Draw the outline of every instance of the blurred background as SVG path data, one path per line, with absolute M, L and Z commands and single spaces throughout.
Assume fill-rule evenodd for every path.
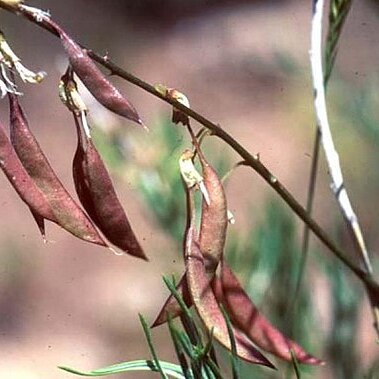
M 71 374 L 57 370 L 57 364 L 88 370 L 127 360 L 151 358 L 137 316 L 141 312 L 149 321 L 153 320 L 168 294 L 161 276 L 182 273 L 181 238 L 184 225 L 184 199 L 177 164 L 180 153 L 191 145 L 184 130 L 170 124 L 171 110 L 169 106 L 139 89 L 116 78 L 112 78 L 133 103 L 150 129 L 150 134 L 105 110 L 83 89 L 98 148 L 111 171 L 118 194 L 151 262 L 145 263 L 128 256 L 116 256 L 103 249 L 87 245 L 49 223 L 47 230 L 48 243 L 44 244 L 29 212 L 4 177 L 0 174 L 0 378 L 73 378 Z M 29 4 L 49 10 L 53 17 L 72 37 L 101 54 L 106 54 L 122 67 L 153 84 L 158 83 L 177 88 L 188 96 L 194 109 L 222 126 L 252 153 L 259 153 L 262 161 L 287 187 L 301 203 L 305 204 L 315 127 L 308 51 L 311 9 L 310 1 L 261 1 L 171 0 L 109 1 L 67 0 L 63 2 L 40 0 Z M 360 285 L 312 236 L 310 256 L 295 312 L 290 306 L 299 269 L 302 223 L 253 170 L 238 168 L 225 183 L 230 207 L 237 223 L 229 228 L 227 257 L 251 296 L 271 321 L 328 363 L 324 368 L 303 369 L 305 378 L 379 378 L 378 351 L 369 306 Z M 377 231 L 378 213 L 379 173 L 377 169 L 379 136 L 378 115 L 379 8 L 376 1 L 355 1 L 341 39 L 335 68 L 328 89 L 330 118 L 348 189 L 360 220 L 377 272 L 379 239 Z M 76 136 L 71 116 L 60 103 L 57 93 L 58 80 L 66 67 L 67 61 L 58 39 L 22 19 L 1 11 L 1 27 L 11 45 L 27 67 L 48 72 L 46 80 L 39 86 L 21 85 L 22 101 L 32 129 L 57 173 L 73 194 L 71 164 L 76 145 Z M 352 251 L 352 244 L 330 190 L 326 164 L 321 158 L 314 216 L 346 251 Z M 223 176 L 239 158 L 219 140 L 209 137 L 204 143 L 208 158 Z M 175 361 L 167 329 L 163 326 L 152 332 L 160 358 Z M 274 360 L 280 370 L 274 373 L 242 365 L 244 377 L 283 378 L 293 375 L 288 366 Z M 7 99 L 0 103 L 0 120 L 8 123 Z M 137 373 L 128 377 L 149 378 L 156 374 Z

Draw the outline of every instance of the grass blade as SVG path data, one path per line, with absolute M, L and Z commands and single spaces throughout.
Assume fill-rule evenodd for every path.
M 140 321 L 144 331 L 148 345 L 150 349 L 152 356 L 158 372 L 160 373 L 162 379 L 167 379 L 166 375 L 163 371 L 156 353 L 152 339 L 149 327 L 143 316 L 139 314 Z
M 236 341 L 235 340 L 232 325 L 229 317 L 224 307 L 220 305 L 220 308 L 226 323 L 231 345 L 231 363 L 232 367 L 233 379 L 239 379 L 240 377 L 240 371 L 238 358 L 237 353 Z
M 150 360 L 136 360 L 134 361 L 124 362 L 91 371 L 87 372 L 81 371 L 71 368 L 64 366 L 58 366 L 58 368 L 67 372 L 81 376 L 92 377 L 101 376 L 105 376 L 119 373 L 137 371 L 146 371 L 159 372 L 158 365 L 157 367 L 156 363 Z M 159 361 L 160 366 L 162 371 L 168 376 L 179 379 L 186 379 L 182 371 L 181 367 L 175 364 L 168 362 L 163 361 Z

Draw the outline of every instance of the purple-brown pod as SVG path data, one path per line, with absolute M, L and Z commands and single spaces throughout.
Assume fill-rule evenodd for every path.
M 25 169 L 18 157 L 7 136 L 4 127 L 0 123 L 0 167 L 22 200 L 28 205 L 31 210 L 38 218 L 47 219 L 51 221 L 56 222 L 55 216 L 48 201 L 45 196 L 36 185 Z
M 185 256 L 187 280 L 189 290 L 193 303 L 200 318 L 204 324 L 207 331 L 210 334 L 221 344 L 231 352 L 231 343 L 226 322 L 215 297 L 206 271 L 204 259 L 195 235 L 195 224 L 194 205 L 192 199 L 189 211 L 191 221 L 186 233 Z M 238 357 L 251 363 L 263 365 L 271 368 L 275 368 L 261 353 L 240 334 L 233 328 L 237 353 Z M 187 196 L 192 197 L 192 188 L 187 191 Z
M 202 175 L 204 180 L 204 184 L 208 193 L 209 199 L 209 205 L 203 198 L 199 241 L 201 251 L 203 254 L 206 267 L 206 271 L 210 280 L 212 279 L 219 263 L 222 258 L 226 239 L 226 235 L 228 223 L 227 212 L 227 202 L 222 183 L 216 172 L 206 160 L 199 146 L 198 151 L 199 158 L 202 168 Z
M 29 128 L 27 120 L 19 103 L 17 95 L 9 93 L 10 115 L 10 135 L 12 144 L 21 162 L 28 173 L 35 183 L 44 194 L 55 216 L 56 223 L 75 236 L 85 241 L 97 244 L 102 246 L 106 246 L 106 244 L 90 220 L 78 205 L 72 198 L 56 175 L 33 134 Z M 34 216 L 42 234 L 44 233 L 43 220 L 39 220 L 37 215 Z
M 304 351 L 302 347 L 290 339 L 286 337 L 267 320 L 259 311 L 244 290 L 236 277 L 226 263 L 221 264 L 221 280 L 215 278 L 213 285 L 213 290 L 219 302 L 224 304 L 228 312 L 230 318 L 233 325 L 239 329 L 256 345 L 266 351 L 286 361 L 292 361 L 291 350 L 299 363 L 311 365 L 319 365 L 325 363 L 321 360 L 316 358 Z
M 78 136 L 78 143 L 73 162 L 73 174 L 76 191 L 83 206 L 93 221 L 107 239 L 110 242 L 125 252 L 134 256 L 147 260 L 145 255 L 131 227 L 127 217 L 118 198 L 107 170 L 91 138 L 82 135 L 79 123 L 76 117 L 75 118 Z
M 56 30 L 59 35 L 72 67 L 74 71 L 81 80 L 85 86 L 98 102 L 111 111 L 119 115 L 136 122 L 143 126 L 143 123 L 135 108 L 103 74 L 88 55 L 86 51 L 81 48 L 65 31 L 63 31 L 61 27 L 48 18 L 46 21 L 50 26 Z
M 203 255 L 207 274 L 209 281 L 211 281 L 219 263 L 222 258 L 226 237 L 227 227 L 228 223 L 227 218 L 227 205 L 226 198 L 222 184 L 217 174 L 205 158 L 199 146 L 197 146 L 198 155 L 202 168 L 203 181 L 209 197 L 209 205 L 203 197 L 202 204 L 202 212 L 201 216 L 199 241 L 200 249 Z M 168 321 L 168 314 L 172 319 L 178 316 L 183 312 L 172 293 L 165 302 L 154 322 L 153 327 L 163 324 Z M 186 279 L 186 275 L 184 274 L 178 284 L 177 291 L 182 295 L 188 307 L 192 305 L 188 290 Z

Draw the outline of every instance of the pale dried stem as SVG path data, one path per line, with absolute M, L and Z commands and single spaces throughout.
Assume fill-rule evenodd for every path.
M 311 44 L 310 57 L 314 95 L 314 100 L 317 123 L 320 132 L 321 140 L 329 170 L 330 176 L 332 181 L 330 186 L 335 196 L 343 216 L 353 237 L 356 247 L 368 276 L 372 276 L 373 271 L 369 256 L 360 226 L 356 215 L 353 209 L 345 187 L 338 153 L 335 147 L 328 119 L 325 92 L 322 53 L 322 19 L 324 7 L 324 0 L 313 0 L 313 10 L 311 36 Z M 374 318 L 374 325 L 379 336 L 379 315 L 378 300 L 375 296 L 369 295 L 370 299 Z
M 311 44 L 310 58 L 314 91 L 314 100 L 317 122 L 321 135 L 321 139 L 332 182 L 330 186 L 337 200 L 342 213 L 351 231 L 365 268 L 368 273 L 372 274 L 372 268 L 368 253 L 361 229 L 356 215 L 353 209 L 345 187 L 338 153 L 335 147 L 329 123 L 326 104 L 322 56 L 322 17 L 324 4 L 324 0 L 314 0 L 314 11 L 312 19 Z

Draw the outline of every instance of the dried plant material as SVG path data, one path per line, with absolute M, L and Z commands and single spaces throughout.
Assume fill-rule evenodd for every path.
M 99 234 L 90 220 L 72 198 L 56 175 L 30 129 L 27 120 L 15 94 L 9 93 L 10 115 L 10 135 L 12 144 L 18 156 L 24 167 L 37 186 L 42 192 L 50 205 L 55 217 L 55 222 L 63 228 L 84 241 L 94 243 L 102 246 L 106 246 L 106 244 Z M 43 220 L 36 220 L 40 228 L 43 224 Z
M 45 22 L 56 31 L 59 35 L 65 50 L 68 56 L 70 64 L 73 70 L 80 79 L 91 94 L 95 97 L 98 102 L 111 111 L 130 120 L 134 121 L 146 128 L 143 123 L 135 108 L 103 74 L 84 50 L 72 39 L 68 35 L 62 28 L 50 19 L 45 19 Z
M 41 218 L 56 222 L 55 216 L 50 205 L 44 195 L 36 185 L 26 171 L 13 148 L 5 132 L 4 128 L 0 123 L 0 167 L 20 197 L 29 207 L 33 213 L 33 215 L 37 215 L 41 220 Z
M 228 209 L 227 211 L 227 215 L 228 223 L 232 225 L 234 225 L 236 221 L 233 213 Z
M 222 258 L 225 242 L 228 222 L 226 197 L 223 188 L 222 184 L 215 171 L 206 160 L 199 146 L 197 146 L 198 154 L 203 172 L 203 177 L 197 172 L 193 165 L 192 159 L 194 154 L 191 150 L 186 150 L 182 155 L 180 161 L 180 168 L 182 176 L 188 188 L 192 188 L 200 179 L 204 185 L 207 196 L 202 203 L 202 210 L 200 228 L 199 245 L 204 258 L 208 280 L 211 281 L 219 263 Z M 166 322 L 169 314 L 173 319 L 181 314 L 181 309 L 173 295 L 170 295 L 166 301 L 153 324 L 153 326 L 157 326 Z M 189 295 L 186 279 L 186 275 L 184 274 L 177 287 L 178 292 L 180 293 L 189 307 L 192 305 Z M 210 200 L 206 201 L 207 197 Z
M 36 73 L 30 70 L 22 65 L 21 61 L 13 51 L 5 39 L 4 35 L 0 30 L 0 51 L 2 55 L 2 61 L 9 67 L 14 67 L 16 71 L 24 82 L 33 84 L 37 84 L 41 82 L 45 78 L 47 74 L 42 71 Z
M 87 113 L 88 109 L 86 105 L 80 95 L 78 91 L 76 82 L 73 79 L 73 75 L 72 68 L 68 67 L 65 74 L 61 78 L 58 89 L 59 91 L 59 96 L 63 104 L 72 112 L 76 114 Z
M 190 104 L 187 96 L 177 90 L 173 88 L 169 88 L 162 84 L 154 85 L 155 90 L 163 96 L 177 101 L 182 104 L 188 108 L 190 108 Z M 185 126 L 189 126 L 190 124 L 189 118 L 186 114 L 174 107 L 173 106 L 172 118 L 172 122 L 175 124 L 181 123 Z
M 212 290 L 206 270 L 204 259 L 199 246 L 195 239 L 195 219 L 192 189 L 188 189 L 187 194 L 190 206 L 189 213 L 189 223 L 186 234 L 185 249 L 186 270 L 188 285 L 192 300 L 195 307 L 200 318 L 203 322 L 208 333 L 212 335 L 217 341 L 231 352 L 231 345 L 226 322 L 218 305 Z M 234 333 L 238 357 L 251 363 L 263 365 L 271 368 L 275 368 L 260 352 L 241 335 L 237 331 L 233 330 Z
M 103 162 L 91 139 L 83 134 L 78 120 L 75 116 L 78 138 L 78 143 L 73 163 L 73 174 L 76 191 L 83 206 L 88 213 L 92 220 L 108 240 L 123 251 L 131 255 L 147 260 L 145 255 L 132 229 L 115 191 L 111 179 Z
M 214 291 L 219 302 L 223 303 L 234 326 L 241 330 L 254 344 L 266 351 L 284 360 L 292 362 L 291 350 L 299 363 L 313 365 L 319 365 L 325 363 L 321 360 L 316 358 L 304 351 L 302 347 L 295 342 L 285 336 L 277 329 L 262 315 L 248 296 L 231 270 L 224 262 L 221 271 L 221 280 L 216 280 L 213 287 Z
M 166 96 L 177 101 L 182 104 L 188 108 L 190 108 L 190 104 L 188 99 L 184 94 L 173 88 L 167 88 L 166 92 Z M 172 122 L 176 124 L 181 123 L 185 126 L 189 126 L 189 117 L 185 114 L 179 110 L 177 108 L 173 107 L 172 120 Z
M 202 193 L 205 200 L 208 205 L 210 201 L 208 192 L 206 187 L 204 183 L 204 179 L 203 178 L 196 169 L 193 163 L 194 154 L 190 149 L 186 149 L 181 156 L 179 160 L 179 164 L 181 175 L 188 188 L 191 188 L 195 186 L 199 188 Z
M 0 3 L 2 3 L 12 7 L 17 7 L 18 5 L 23 3 L 25 1 L 23 0 L 0 0 Z
M 209 203 L 202 201 L 202 208 L 199 239 L 200 249 L 203 254 L 207 273 L 210 281 L 212 279 L 219 263 L 222 258 L 226 239 L 226 235 L 228 223 L 227 210 L 227 203 L 225 194 L 222 183 L 216 172 L 207 161 L 199 146 L 197 146 L 198 154 L 202 169 L 202 173 L 206 189 L 210 199 Z

